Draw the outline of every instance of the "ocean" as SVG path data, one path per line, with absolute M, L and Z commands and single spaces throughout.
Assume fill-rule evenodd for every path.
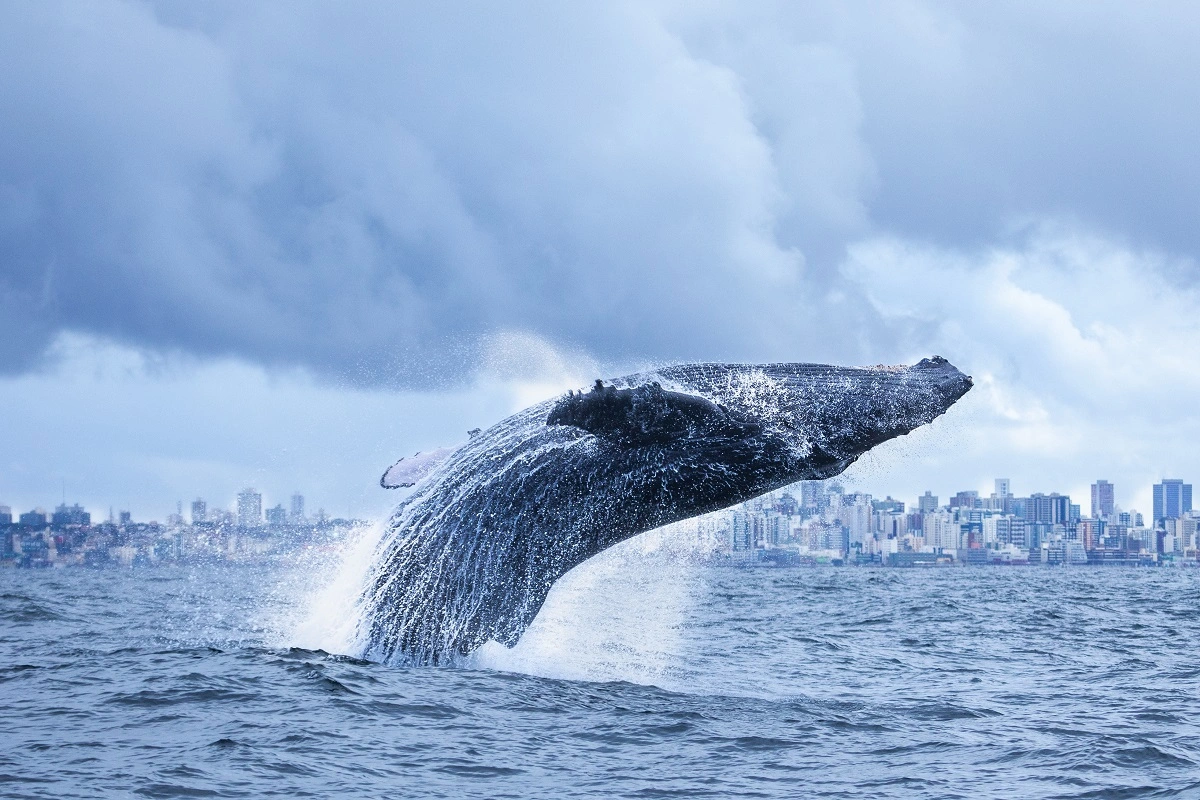
M 0 795 L 10 798 L 184 797 L 491 798 L 1087 798 L 1200 797 L 1200 570 L 998 567 L 911 570 L 847 567 L 737 569 L 711 565 L 642 536 L 588 562 L 559 582 L 536 622 L 514 649 L 490 646 L 458 666 L 402 668 L 360 660 L 351 652 L 353 558 L 326 552 L 272 565 L 0 571 Z

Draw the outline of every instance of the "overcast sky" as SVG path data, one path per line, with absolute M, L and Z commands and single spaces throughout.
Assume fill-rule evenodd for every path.
M 157 519 L 198 495 L 226 508 L 244 484 L 263 489 L 271 505 L 297 489 L 332 513 L 376 514 L 395 499 L 376 487 L 379 472 L 401 454 L 454 442 L 532 401 L 601 376 L 674 360 L 910 362 L 937 352 L 976 377 L 976 389 L 942 421 L 867 458 L 849 477 L 866 491 L 943 494 L 1010 476 L 1015 492 L 1064 491 L 1083 501 L 1095 477 L 1116 482 L 1118 504 L 1149 512 L 1150 484 L 1165 475 L 1200 480 L 1200 426 L 1192 410 L 1200 385 L 1200 298 L 1195 257 L 1200 250 L 1200 12 L 1190 3 L 478 3 L 46 3 L 0 6 L 0 502 L 21 509 L 68 499 Z

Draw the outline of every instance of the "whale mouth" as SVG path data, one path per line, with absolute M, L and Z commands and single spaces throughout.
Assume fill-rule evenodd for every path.
M 940 366 L 944 373 L 937 379 L 936 388 L 939 393 L 945 400 L 948 407 L 966 394 L 973 386 L 973 379 L 968 375 L 964 374 L 947 361 L 938 357 L 943 362 Z
M 939 390 L 947 400 L 951 403 L 963 397 L 973 386 L 973 381 L 971 377 L 962 373 L 958 373 L 957 375 L 943 379 L 938 386 Z
M 943 401 L 947 408 L 967 393 L 974 385 L 971 377 L 963 373 L 944 357 L 933 356 L 922 360 L 910 368 L 912 372 L 919 375 L 930 384 Z

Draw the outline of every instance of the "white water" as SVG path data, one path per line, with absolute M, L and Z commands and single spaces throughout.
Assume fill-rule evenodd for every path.
M 638 535 L 597 555 L 570 571 L 554 585 L 537 617 L 513 649 L 491 641 L 465 660 L 464 666 L 576 680 L 619 681 L 666 686 L 677 684 L 687 676 L 680 626 L 695 604 L 701 558 L 712 550 L 713 542 L 702 536 L 694 519 Z M 283 593 L 291 596 L 290 611 L 279 626 L 283 645 L 361 657 L 365 648 L 358 635 L 363 628 L 359 600 L 372 572 L 375 549 L 387 526 L 380 522 L 346 543 L 340 551 L 311 559 L 299 568 Z
M 698 574 L 696 538 L 691 531 L 678 525 L 637 536 L 598 554 L 569 572 L 555 584 L 536 618 L 515 647 L 510 649 L 491 641 L 468 659 L 473 666 L 567 679 L 604 681 L 617 680 L 662 686 L 685 674 L 680 626 L 693 606 Z
M 386 523 L 382 521 L 361 529 L 334 551 L 318 554 L 300 564 L 294 574 L 283 586 L 285 608 L 280 626 L 282 645 L 359 657 L 363 649 L 359 642 L 360 600 L 363 588 L 373 566 L 375 550 L 386 529 Z

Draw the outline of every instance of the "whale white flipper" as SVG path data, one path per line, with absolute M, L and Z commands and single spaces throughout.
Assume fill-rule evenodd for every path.
M 413 486 L 447 458 L 459 449 L 461 445 L 449 447 L 445 447 L 426 452 L 419 452 L 412 456 L 403 458 L 387 469 L 379 481 L 383 488 L 390 489 Z

